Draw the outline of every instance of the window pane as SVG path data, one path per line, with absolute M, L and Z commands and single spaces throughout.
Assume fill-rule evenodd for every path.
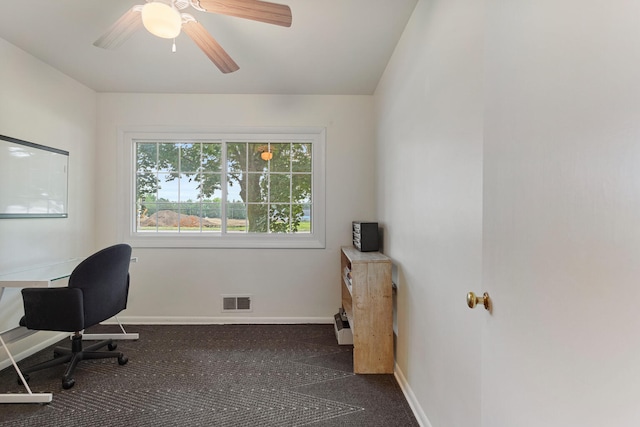
M 245 219 L 230 219 L 230 217 L 227 221 L 227 233 L 246 233 L 248 229 L 247 220 Z
M 151 171 L 156 170 L 157 166 L 157 143 L 137 143 L 136 157 L 137 171 Z
M 310 174 L 295 174 L 292 178 L 292 202 L 311 202 L 311 182 L 312 182 Z
M 226 210 L 227 219 L 226 224 L 227 228 L 227 232 L 247 232 L 247 209 L 245 203 L 240 202 L 227 203 L 227 212 Z
M 268 180 L 268 176 L 265 174 L 250 173 L 246 175 L 247 182 L 245 183 L 247 190 L 247 202 L 252 203 L 267 203 Z
M 290 218 L 290 205 L 286 204 L 271 204 L 269 212 L 270 220 L 270 231 L 277 233 L 286 233 L 290 232 L 291 227 Z
M 292 219 L 293 217 L 292 225 L 293 231 L 297 233 L 311 233 L 311 204 L 293 204 L 292 207 Z
M 146 200 L 140 199 L 136 205 L 137 216 L 139 220 L 147 217 L 151 215 L 157 211 L 157 204 L 153 201 Z
M 243 182 L 245 174 L 234 174 L 228 176 L 227 195 L 227 202 L 241 202 L 246 200 L 246 189 L 241 187 L 241 182 Z
M 219 200 L 221 197 L 221 183 L 222 175 L 219 173 L 204 173 L 200 174 L 196 177 L 201 194 L 201 196 L 204 200 L 208 200 L 217 197 Z
M 200 197 L 200 190 L 199 192 L 200 183 L 191 177 L 186 175 L 182 175 L 182 177 L 179 181 L 179 198 L 180 202 L 193 202 L 197 201 Z
M 201 207 L 200 203 L 182 203 L 180 206 L 180 214 L 179 218 L 180 230 L 181 232 L 194 231 L 199 232 L 201 227 Z
M 180 206 L 180 212 L 181 216 L 196 216 L 200 217 L 201 215 L 201 204 L 199 203 L 181 203 Z M 182 223 L 182 218 L 181 221 Z
M 226 214 L 227 218 L 226 221 L 227 232 L 246 232 L 248 228 L 247 225 L 247 209 L 246 204 L 240 201 L 234 201 L 227 204 L 226 209 Z
M 207 201 L 202 204 L 202 231 L 221 231 L 221 202 L 213 202 Z
M 270 171 L 273 172 L 290 172 L 291 154 L 291 143 L 273 143 L 269 145 L 273 155 L 271 160 Z
M 282 202 L 289 203 L 291 199 L 291 176 L 286 174 L 271 174 L 270 177 L 270 186 L 269 184 L 270 200 L 271 202 L 280 203 Z
M 213 219 L 221 217 L 221 202 L 207 201 L 202 204 L 202 214 L 204 218 L 211 218 Z
M 222 154 L 222 143 L 202 143 L 202 170 L 205 172 L 221 172 Z
M 292 172 L 311 172 L 312 158 L 312 148 L 310 143 L 293 143 L 292 146 Z
M 227 168 L 229 172 L 241 172 L 247 170 L 247 143 L 226 143 L 227 153 Z
M 183 144 L 179 144 L 180 148 L 180 172 L 185 173 L 193 174 L 198 171 L 201 165 L 201 154 L 202 144 L 198 143 L 185 143 Z
M 155 232 L 157 229 L 157 225 L 156 220 L 151 217 L 157 212 L 158 208 L 156 203 L 149 203 L 147 204 L 143 204 L 138 206 L 138 210 L 137 231 L 151 231 Z
M 178 205 L 169 203 L 158 203 L 158 208 L 157 212 L 150 217 L 157 226 L 159 231 L 178 231 L 179 220 Z
M 157 178 L 155 172 L 145 172 L 136 176 L 136 187 L 137 195 L 136 199 L 149 199 L 156 200 L 158 187 Z
M 179 145 L 174 143 L 160 143 L 159 146 L 158 169 L 162 171 L 170 171 L 177 172 L 179 163 Z
M 232 219 L 242 219 L 242 220 L 246 219 L 247 211 L 246 204 L 239 202 L 232 202 L 227 204 L 227 208 L 226 212 L 227 218 Z
M 158 190 L 158 201 L 173 202 L 178 202 L 179 198 L 179 188 L 178 181 L 174 179 L 173 175 L 165 173 L 160 173 L 158 176 L 159 187 Z
M 247 210 L 248 232 L 260 232 L 265 233 L 268 229 L 268 210 L 266 204 L 250 204 L 247 206 Z
M 268 167 L 268 161 L 263 160 L 261 156 L 263 152 L 268 151 L 268 143 L 250 143 L 248 153 L 248 164 L 246 170 L 250 172 L 263 172 L 267 171 Z

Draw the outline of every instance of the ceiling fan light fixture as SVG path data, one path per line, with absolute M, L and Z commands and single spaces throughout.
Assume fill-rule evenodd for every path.
M 163 38 L 171 39 L 177 37 L 180 33 L 182 23 L 182 19 L 179 12 L 174 8 L 164 3 L 158 2 L 149 2 L 142 7 L 141 16 L 144 27 L 153 35 Z

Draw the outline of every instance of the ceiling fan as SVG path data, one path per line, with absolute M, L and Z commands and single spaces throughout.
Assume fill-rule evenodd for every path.
M 291 26 L 292 18 L 290 6 L 258 0 L 146 0 L 147 4 L 134 6 L 126 12 L 99 37 L 93 44 L 98 47 L 108 49 L 116 48 L 126 41 L 133 33 L 143 26 L 150 32 L 159 37 L 173 39 L 183 30 L 220 70 L 224 73 L 235 72 L 240 68 L 220 45 L 198 21 L 191 14 L 180 12 L 190 6 L 197 11 L 221 14 L 287 27 Z

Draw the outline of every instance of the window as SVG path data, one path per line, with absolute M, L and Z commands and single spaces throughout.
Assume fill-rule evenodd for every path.
M 296 128 L 295 132 L 237 132 L 188 134 L 181 132 L 148 132 L 122 131 L 123 164 L 129 177 L 127 185 L 129 197 L 125 207 L 127 227 L 123 227 L 123 240 L 135 246 L 152 247 L 324 247 L 324 130 L 314 129 L 300 133 Z

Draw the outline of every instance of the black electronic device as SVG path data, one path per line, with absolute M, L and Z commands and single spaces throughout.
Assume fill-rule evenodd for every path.
M 378 222 L 372 222 L 352 221 L 353 242 L 353 246 L 361 252 L 375 252 L 379 250 L 379 245 Z

